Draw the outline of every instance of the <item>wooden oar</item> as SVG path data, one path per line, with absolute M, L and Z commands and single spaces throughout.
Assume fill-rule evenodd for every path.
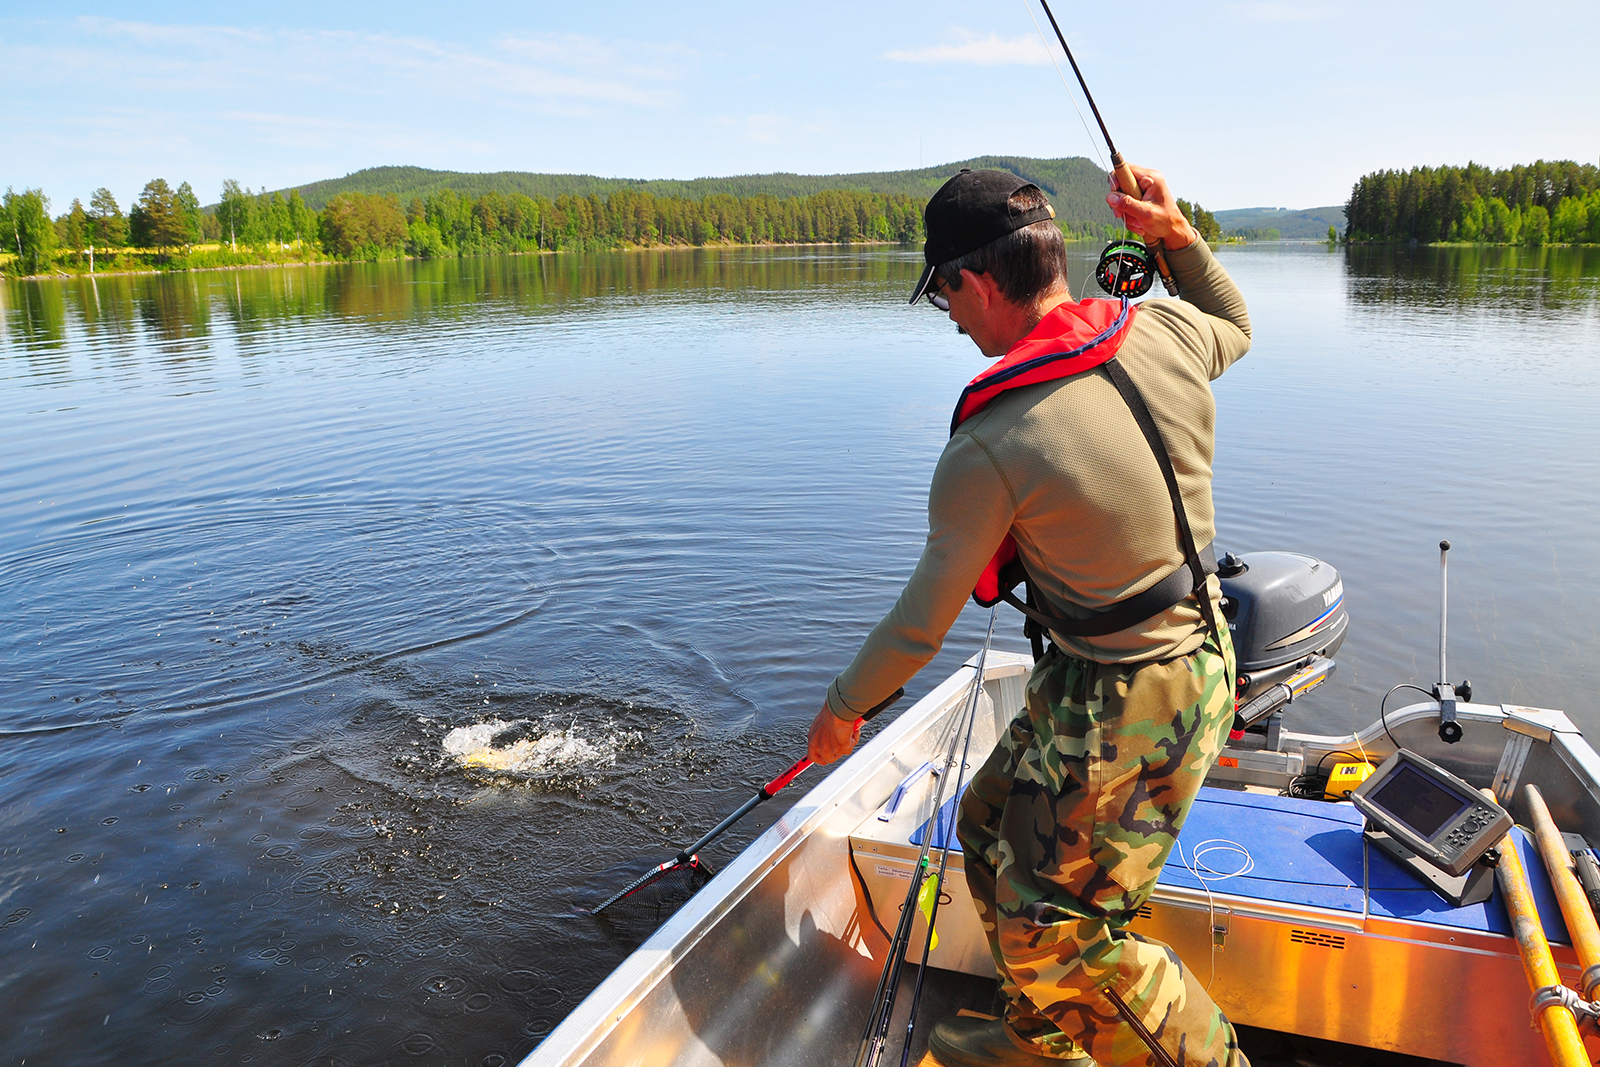
M 1496 879 L 1509 915 L 1531 992 L 1536 994 L 1541 990 L 1562 984 L 1545 936 L 1531 888 L 1511 831 L 1499 843 L 1500 860 L 1496 868 Z M 1541 1009 L 1535 1021 L 1544 1036 L 1552 1060 L 1556 1067 L 1588 1067 L 1589 1063 L 1572 1010 L 1561 1003 L 1551 1001 Z M 1485 788 L 1484 793 L 1493 797 L 1492 791 Z
M 1591 1000 L 1600 984 L 1600 928 L 1590 903 L 1574 871 L 1572 855 L 1553 820 L 1538 788 L 1528 783 L 1524 793 L 1541 854 L 1574 946 L 1584 970 L 1581 983 L 1584 998 Z

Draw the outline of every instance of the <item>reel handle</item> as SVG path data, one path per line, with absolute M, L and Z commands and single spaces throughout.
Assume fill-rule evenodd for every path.
M 1113 150 L 1111 160 L 1118 186 L 1123 193 L 1136 199 L 1142 196 L 1137 180 L 1120 152 Z M 1145 242 L 1154 256 L 1157 271 L 1168 294 L 1174 297 L 1179 295 L 1178 286 L 1165 257 L 1161 240 Z

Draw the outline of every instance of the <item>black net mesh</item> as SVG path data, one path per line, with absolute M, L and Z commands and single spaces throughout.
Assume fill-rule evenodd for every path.
M 713 873 L 708 863 L 695 856 L 685 860 L 675 860 L 652 869 L 616 891 L 593 909 L 593 914 L 624 909 L 636 912 L 659 912 L 679 906 L 709 881 Z

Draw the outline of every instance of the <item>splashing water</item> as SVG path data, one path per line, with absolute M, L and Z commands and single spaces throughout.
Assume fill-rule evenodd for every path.
M 619 738 L 609 738 L 596 743 L 579 736 L 575 727 L 542 730 L 525 720 L 491 720 L 454 728 L 443 739 L 443 750 L 467 768 L 514 774 L 535 774 L 561 768 L 608 766 L 615 762 Z M 510 734 L 527 734 L 530 729 L 537 731 L 533 736 L 520 736 L 508 743 L 496 744 Z

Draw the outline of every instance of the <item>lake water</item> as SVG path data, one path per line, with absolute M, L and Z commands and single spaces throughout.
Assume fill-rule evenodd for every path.
M 650 931 L 654 915 L 586 916 L 626 862 L 667 858 L 797 756 L 826 685 L 894 597 L 920 550 L 927 484 L 959 389 L 984 363 L 940 314 L 904 304 L 920 260 L 909 250 L 758 249 L 501 258 L 3 284 L 0 310 L 0 1058 L 6 1062 L 515 1063 Z M 1596 738 L 1600 502 L 1600 250 L 1342 250 L 1283 243 L 1220 251 L 1249 300 L 1257 344 L 1217 385 L 1219 545 L 1237 550 L 1296 548 L 1342 571 L 1353 625 L 1334 680 L 1293 708 L 1291 727 L 1341 730 L 1370 721 L 1391 684 L 1436 681 L 1437 540 L 1452 539 L 1452 676 L 1470 676 L 1478 699 L 1565 708 Z M 971 608 L 909 695 L 924 693 L 978 647 L 986 614 Z M 780 813 L 780 799 L 710 852 L 718 864 Z M 998 642 L 1026 648 L 1013 615 Z M 1098 249 L 1074 249 L 1075 283 Z

